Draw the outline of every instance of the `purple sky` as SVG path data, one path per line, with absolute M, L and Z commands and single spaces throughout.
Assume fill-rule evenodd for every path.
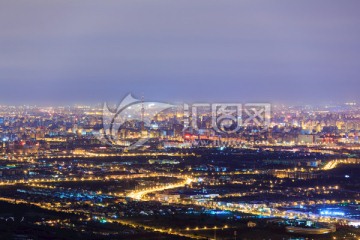
M 2 0 L 0 6 L 0 103 L 90 103 L 121 100 L 129 91 L 140 97 L 143 92 L 146 99 L 153 101 L 254 101 L 318 103 L 328 101 L 360 100 L 360 0 L 301 0 L 297 1 L 281 0 L 226 0 L 222 1 L 216 0 L 78 0 L 74 1 L 54 0 Z

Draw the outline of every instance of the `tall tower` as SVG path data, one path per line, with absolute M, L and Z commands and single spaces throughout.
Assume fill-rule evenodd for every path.
M 141 132 L 143 133 L 145 129 L 145 121 L 144 123 L 145 119 L 145 115 L 144 100 L 144 95 L 142 95 L 141 100 L 142 105 L 141 110 Z

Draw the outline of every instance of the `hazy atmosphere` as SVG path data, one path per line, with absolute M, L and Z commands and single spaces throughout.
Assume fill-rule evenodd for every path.
M 106 101 L 118 101 L 130 92 L 150 100 L 174 101 L 276 101 L 287 103 L 320 103 L 328 101 L 341 101 L 359 100 L 360 38 L 360 2 L 355 0 L 346 2 L 325 0 L 311 1 L 214 1 L 210 0 L 186 1 L 91 1 L 87 0 L 69 1 L 19 1 L 0 1 L 0 102 L 20 104 L 27 103 L 94 103 Z

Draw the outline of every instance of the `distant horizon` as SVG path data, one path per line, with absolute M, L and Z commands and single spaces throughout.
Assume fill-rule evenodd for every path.
M 360 106 L 360 101 L 322 101 L 315 103 L 298 102 L 296 103 L 274 102 L 268 101 L 240 101 L 242 100 L 234 101 L 163 101 L 156 99 L 152 99 L 144 98 L 144 102 L 157 102 L 170 103 L 175 105 L 201 103 L 238 103 L 242 104 L 251 103 L 268 103 L 274 106 L 280 106 L 282 105 L 288 107 L 300 107 L 304 106 L 321 107 L 350 106 L 349 103 L 354 103 L 356 104 L 351 106 Z M 30 107 L 78 107 L 82 106 L 91 107 L 102 107 L 103 104 L 107 103 L 113 106 L 117 105 L 121 102 L 122 98 L 117 101 L 90 102 L 79 102 L 57 103 L 44 103 L 46 102 L 38 103 L 12 103 L 0 102 L 0 107 L 25 107 L 23 106 Z M 133 95 L 136 99 L 141 100 L 141 97 L 135 96 Z

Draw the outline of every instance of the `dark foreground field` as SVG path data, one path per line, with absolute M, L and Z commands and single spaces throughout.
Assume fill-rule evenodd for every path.
M 71 240 L 75 239 L 90 240 L 107 240 L 118 239 L 122 240 L 129 239 L 149 240 L 166 239 L 180 240 L 185 238 L 170 236 L 163 234 L 147 232 L 142 229 L 136 229 L 116 224 L 103 224 L 91 221 L 87 222 L 83 222 L 79 221 L 79 217 L 71 214 L 59 213 L 42 209 L 34 206 L 23 204 L 13 204 L 0 201 L 0 239 L 13 240 Z M 69 227 L 64 227 L 60 225 L 56 226 L 52 226 L 38 225 L 43 222 L 58 221 L 68 223 Z

